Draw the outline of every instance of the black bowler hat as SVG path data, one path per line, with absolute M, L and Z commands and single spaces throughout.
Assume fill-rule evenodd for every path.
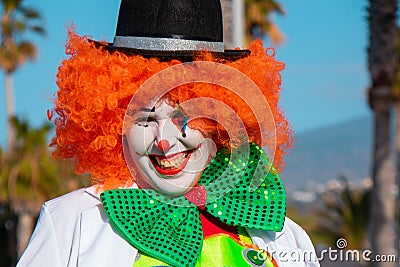
M 110 51 L 120 51 L 127 54 L 138 54 L 148 57 L 155 57 L 167 60 L 169 59 L 176 58 L 186 61 L 191 61 L 193 57 L 203 51 L 210 51 L 215 57 L 230 60 L 236 60 L 248 56 L 251 52 L 248 50 L 224 50 L 223 35 L 223 21 L 220 0 L 122 0 L 120 7 L 117 27 L 114 42 L 107 45 L 96 43 L 103 46 Z

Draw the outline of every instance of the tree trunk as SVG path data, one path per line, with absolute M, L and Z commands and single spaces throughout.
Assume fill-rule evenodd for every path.
M 398 100 L 397 99 L 396 106 L 396 158 L 396 174 L 397 194 L 397 198 L 395 204 L 395 213 L 396 211 L 395 217 L 398 218 L 397 233 L 397 239 L 395 244 L 395 248 L 397 252 L 397 256 L 400 257 L 400 228 L 399 230 L 400 224 L 400 101 Z M 400 259 L 399 257 L 398 260 L 400 263 Z
M 390 133 L 391 115 L 394 102 L 393 91 L 399 62 L 397 51 L 397 0 L 369 0 L 369 15 L 368 19 L 369 25 L 369 34 L 368 65 L 372 83 L 369 92 L 369 103 L 374 114 L 375 125 L 374 134 L 373 166 L 372 171 L 373 185 L 371 195 L 371 206 L 369 228 L 369 235 L 372 254 L 378 256 L 395 255 L 397 260 L 399 255 L 396 250 L 397 236 L 396 232 L 397 228 L 395 215 L 396 211 L 396 177 L 394 169 L 394 161 L 392 156 L 391 145 L 392 138 Z M 371 266 L 383 266 L 387 267 L 396 266 L 396 262 L 371 261 Z
M 245 13 L 245 5 L 244 0 L 232 0 L 232 32 L 233 38 L 232 44 L 234 48 L 238 47 L 242 49 L 244 48 L 245 30 L 245 17 L 244 19 Z
M 5 239 L 4 242 L 7 242 L 7 250 L 1 253 L 4 257 L 1 262 L 4 263 L 8 263 L 6 264 L 0 265 L 5 267 L 5 266 L 9 267 L 16 266 L 17 261 L 16 242 L 16 234 L 17 216 L 13 213 L 12 212 L 9 206 L 10 205 L 2 206 L 7 210 L 6 212 L 4 225 L 5 231 L 6 229 L 7 241 Z
M 19 259 L 22 255 L 28 243 L 35 225 L 35 217 L 31 215 L 33 214 L 30 212 L 20 212 L 18 215 L 18 220 L 16 232 L 17 234 L 17 253 Z
M 371 196 L 370 231 L 370 237 L 371 249 L 374 255 L 396 255 L 396 251 L 395 244 L 396 240 L 395 225 L 395 174 L 393 160 L 391 153 L 390 139 L 390 131 L 391 111 L 390 104 L 386 103 L 382 103 L 382 105 L 375 105 L 374 110 L 374 118 L 375 122 L 374 131 L 374 138 L 375 142 L 374 146 L 373 169 L 373 188 Z M 386 266 L 384 267 L 396 266 L 396 263 L 382 262 L 371 262 L 371 266 Z
M 233 20 L 232 4 L 232 0 L 221 0 L 222 11 L 223 15 L 223 32 L 224 36 L 223 37 L 224 41 L 225 49 L 232 49 L 234 48 L 233 43 L 233 25 L 232 18 Z
M 6 105 L 7 126 L 7 132 L 8 148 L 10 149 L 13 145 L 15 141 L 15 132 L 10 122 L 10 118 L 15 115 L 14 96 L 13 92 L 13 88 L 12 73 L 10 72 L 6 72 L 5 77 L 5 85 Z

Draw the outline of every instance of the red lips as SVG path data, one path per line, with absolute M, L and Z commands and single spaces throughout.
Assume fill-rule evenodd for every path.
M 161 175 L 172 176 L 177 174 L 182 171 L 185 167 L 191 156 L 193 152 L 193 150 L 189 151 L 185 151 L 181 152 L 171 155 L 166 156 L 162 155 L 149 155 L 149 157 L 152 163 L 155 168 Z

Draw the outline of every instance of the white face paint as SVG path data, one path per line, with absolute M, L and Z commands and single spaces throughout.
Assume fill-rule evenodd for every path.
M 153 109 L 143 109 L 134 115 L 135 121 L 127 133 L 127 141 L 130 154 L 139 172 L 139 177 L 136 177 L 138 185 L 143 188 L 151 187 L 163 194 L 176 196 L 184 194 L 192 187 L 196 185 L 204 169 L 215 154 L 217 150 L 213 141 L 204 137 L 200 131 L 192 129 L 187 126 L 187 118 L 184 113 L 179 107 L 175 108 L 163 100 Z

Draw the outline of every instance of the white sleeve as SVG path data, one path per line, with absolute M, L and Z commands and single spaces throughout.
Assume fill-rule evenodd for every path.
M 17 267 L 23 267 L 27 266 L 32 267 L 42 267 L 44 266 L 61 267 L 59 248 L 58 240 L 57 240 L 52 219 L 48 211 L 46 203 L 44 204 L 41 210 L 39 218 L 36 227 L 25 251 L 17 264 Z
M 265 231 L 263 230 L 247 229 L 254 243 L 261 248 L 269 252 L 278 263 L 278 266 L 287 267 L 319 267 L 318 258 L 313 245 L 307 233 L 299 226 L 290 219 L 286 217 L 284 226 L 281 232 Z
M 302 256 L 309 267 L 318 267 L 321 265 L 318 261 L 318 256 L 316 253 L 315 249 L 311 240 L 307 233 L 306 233 L 304 229 L 303 229 L 297 225 L 296 236 L 296 241 L 298 246 L 303 252 Z

